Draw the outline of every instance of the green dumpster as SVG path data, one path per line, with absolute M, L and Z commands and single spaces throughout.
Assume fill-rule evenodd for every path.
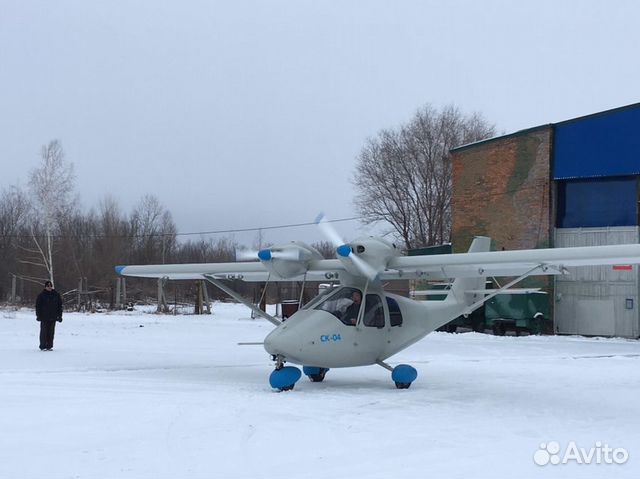
M 523 294 L 499 294 L 489 300 L 485 305 L 485 312 L 486 326 L 494 331 L 498 335 L 504 335 L 507 330 L 514 330 L 517 335 L 525 331 L 531 334 L 541 334 L 548 331 L 550 323 L 549 298 L 545 292 L 531 292 Z

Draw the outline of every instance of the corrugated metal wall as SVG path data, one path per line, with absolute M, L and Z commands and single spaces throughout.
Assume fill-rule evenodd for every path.
M 638 266 L 633 266 L 632 270 L 616 270 L 611 266 L 595 266 L 593 267 L 569 268 L 570 274 L 555 277 L 554 327 L 557 333 L 566 334 L 617 336 L 635 338 L 640 336 L 640 318 L 638 306 L 639 290 L 639 279 Z M 555 247 L 589 246 L 636 243 L 640 242 L 640 227 L 628 227 L 586 228 L 556 228 L 555 233 Z

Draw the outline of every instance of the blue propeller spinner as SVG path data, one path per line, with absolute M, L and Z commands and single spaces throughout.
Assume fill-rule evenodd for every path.
M 260 260 L 264 261 L 268 261 L 272 259 L 272 254 L 270 250 L 268 249 L 263 249 L 258 252 L 258 256 Z

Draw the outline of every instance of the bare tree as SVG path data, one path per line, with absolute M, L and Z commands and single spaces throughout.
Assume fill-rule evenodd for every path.
M 212 262 L 231 262 L 235 261 L 235 252 L 238 246 L 236 242 L 231 238 L 222 237 L 215 241 L 211 239 L 190 240 L 180 243 L 177 249 L 176 258 L 177 262 L 184 263 L 193 263 L 197 262 L 201 263 Z
M 173 221 L 171 213 L 163 207 L 156 196 L 148 194 L 143 196 L 138 205 L 134 210 L 130 219 L 132 233 L 135 238 L 136 260 L 143 262 L 159 262 L 164 263 L 169 260 L 175 249 L 177 229 Z
M 21 261 L 44 268 L 50 281 L 54 283 L 53 242 L 53 236 L 63 218 L 68 217 L 73 210 L 75 203 L 75 198 L 73 194 L 75 178 L 73 164 L 65 161 L 63 148 L 59 140 L 53 140 L 43 146 L 41 152 L 42 162 L 40 166 L 32 170 L 29 177 L 29 189 L 32 197 L 31 209 L 34 219 L 31 230 L 32 237 L 35 248 L 28 251 L 32 256 Z M 38 237 L 36 225 L 42 226 L 43 238 Z
M 97 235 L 95 240 L 96 256 L 96 261 L 99 262 L 99 268 L 104 281 L 111 279 L 114 265 L 128 262 L 132 244 L 132 239 L 130 236 L 130 225 L 127 217 L 121 211 L 116 199 L 110 196 L 107 196 L 99 202 L 97 216 Z
M 27 195 L 20 189 L 16 187 L 11 187 L 3 190 L 0 194 L 0 245 L 7 245 L 11 242 L 15 242 L 15 238 L 19 232 L 21 226 L 25 223 L 29 210 L 29 201 Z
M 320 242 L 315 242 L 310 245 L 315 248 L 322 256 L 322 257 L 326 259 L 330 259 L 335 258 L 336 248 L 328 241 L 318 241 Z
M 449 152 L 451 148 L 486 138 L 495 134 L 495 127 L 487 122 L 479 113 L 464 116 L 457 107 L 451 105 L 438 110 L 429 104 L 417 111 L 411 121 L 396 130 L 382 130 L 375 138 L 367 140 L 357 159 L 356 171 L 352 181 L 357 191 L 355 203 L 366 223 L 382 221 L 388 223 L 395 234 L 401 238 L 407 248 L 439 244 L 449 241 L 451 224 L 451 162 Z
M 29 209 L 29 202 L 26 194 L 20 189 L 16 187 L 11 187 L 3 190 L 0 194 L 0 298 L 4 297 L 5 293 L 2 283 L 11 274 L 16 275 L 17 266 L 16 262 L 18 246 L 20 242 L 20 235 L 25 225 Z

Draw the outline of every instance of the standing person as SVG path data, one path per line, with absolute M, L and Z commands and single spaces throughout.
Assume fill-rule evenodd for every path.
M 44 290 L 38 296 L 36 302 L 36 313 L 37 319 L 40 323 L 40 350 L 49 351 L 53 348 L 53 342 L 55 331 L 55 321 L 62 322 L 62 300 L 60 295 L 53 287 L 51 281 L 44 282 Z

